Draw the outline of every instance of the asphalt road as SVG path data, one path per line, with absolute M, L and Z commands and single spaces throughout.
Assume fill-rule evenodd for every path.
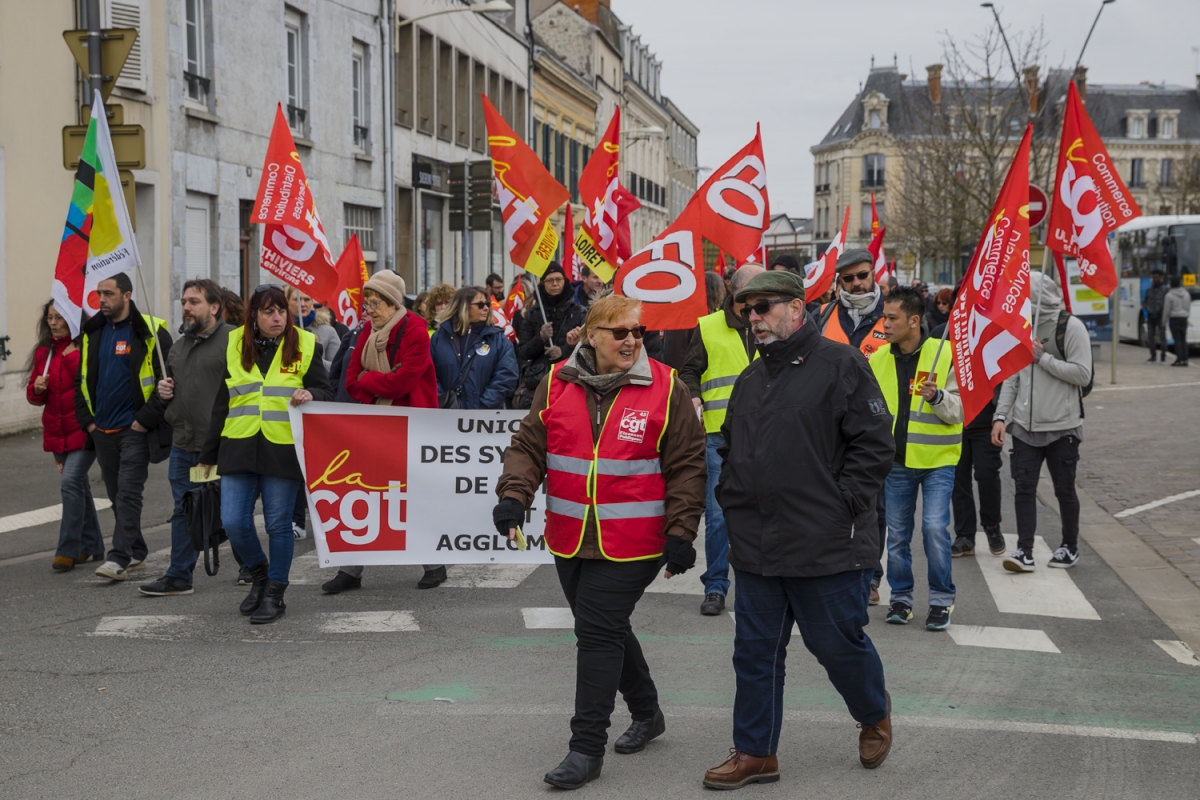
M 143 598 L 135 586 L 166 568 L 167 532 L 148 533 L 152 555 L 138 580 L 112 585 L 83 568 L 57 575 L 49 569 L 57 522 L 0 533 L 0 592 L 5 634 L 0 640 L 0 797 L 520 798 L 555 793 L 540 778 L 565 755 L 574 682 L 575 643 L 569 630 L 527 626 L 566 606 L 552 569 L 453 568 L 455 586 L 417 591 L 418 567 L 370 568 L 361 591 L 326 598 L 309 540 L 299 547 L 285 619 L 275 625 L 251 627 L 235 608 L 244 594 L 226 568 L 215 579 L 198 575 L 194 596 Z M 988 553 L 954 562 L 958 596 L 951 634 L 883 624 L 884 607 L 872 608 L 869 632 L 881 652 L 894 705 L 895 746 L 887 762 L 875 772 L 861 769 L 856 756 L 856 728 L 823 672 L 796 638 L 791 646 L 778 784 L 742 790 L 756 797 L 1191 798 L 1200 794 L 1200 667 L 1178 662 L 1159 643 L 1178 639 L 1084 542 L 1078 568 L 1009 578 Z M 733 619 L 700 617 L 698 581 L 646 593 L 634 618 L 667 713 L 668 733 L 640 755 L 608 755 L 601 778 L 581 791 L 590 797 L 700 797 L 703 770 L 722 761 L 730 745 Z M 57 476 L 39 441 L 26 436 L 0 440 L 0 518 L 57 503 Z M 147 529 L 166 520 L 170 501 L 162 466 L 153 468 L 144 518 Z M 1051 549 L 1059 544 L 1057 514 L 1042 507 L 1039 532 Z M 1005 530 L 1012 531 L 1011 483 L 1005 470 Z M 611 739 L 628 724 L 618 702 Z M 919 577 L 917 618 L 924 619 L 924 588 Z M 471 588 L 486 579 L 512 588 Z M 100 513 L 107 541 L 112 514 Z M 918 546 L 916 574 L 925 574 Z

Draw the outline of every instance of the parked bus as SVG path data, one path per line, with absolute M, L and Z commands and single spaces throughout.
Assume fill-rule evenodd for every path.
M 1116 230 L 1114 261 L 1120 276 L 1120 290 L 1119 335 L 1121 339 L 1147 345 L 1146 318 L 1142 308 L 1142 301 L 1151 282 L 1151 270 L 1162 270 L 1167 282 L 1173 276 L 1178 276 L 1191 295 L 1193 301 L 1187 336 L 1189 344 L 1200 344 L 1200 293 L 1196 278 L 1200 271 L 1200 215 L 1142 216 Z

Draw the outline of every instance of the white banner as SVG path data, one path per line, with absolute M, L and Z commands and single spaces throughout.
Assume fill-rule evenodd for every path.
M 530 546 L 523 552 L 493 529 L 492 510 L 497 502 L 496 487 L 510 441 L 527 412 L 500 410 L 460 411 L 312 402 L 289 409 L 297 455 L 303 472 L 320 566 L 483 563 L 550 563 L 553 559 L 543 539 L 544 507 L 539 493 L 522 529 Z

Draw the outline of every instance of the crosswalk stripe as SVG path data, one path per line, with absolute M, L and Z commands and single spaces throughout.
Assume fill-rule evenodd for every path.
M 989 627 L 951 624 L 947 629 L 949 636 L 957 645 L 1015 650 L 1055 653 L 1061 652 L 1053 643 L 1044 631 L 1001 627 Z
M 63 509 L 62 503 L 38 509 L 0 517 L 0 533 L 6 533 L 43 524 L 61 520 Z M 94 504 L 97 511 L 105 510 L 111 507 L 111 502 L 106 499 L 95 499 Z
M 574 629 L 574 617 L 570 608 L 553 608 L 544 607 L 540 608 L 521 608 L 526 629 Z
M 1184 642 L 1176 640 L 1154 640 L 1154 643 L 1167 653 L 1179 663 L 1191 666 L 1200 666 L 1200 657 Z
M 538 568 L 539 564 L 462 564 L 447 566 L 447 578 L 441 586 L 449 588 L 485 588 L 508 589 L 515 588 Z
M 102 617 L 91 635 L 136 638 L 144 637 L 151 638 L 163 638 L 163 630 L 183 625 L 193 618 L 189 615 L 154 615 L 150 616 L 108 616 Z
M 1043 537 L 1036 536 L 1033 555 L 1038 567 L 1033 573 L 1010 573 L 1002 567 L 1002 559 L 975 558 L 999 611 L 1009 613 L 1077 619 L 1100 620 L 1100 616 L 1075 584 L 1067 570 L 1048 568 L 1047 564 L 1052 554 Z M 1016 549 L 1016 534 L 1005 534 L 1006 543 L 1010 552 Z
M 372 611 L 368 612 L 333 612 L 320 614 L 319 630 L 325 633 L 379 633 L 413 631 L 419 631 L 420 628 L 411 611 Z

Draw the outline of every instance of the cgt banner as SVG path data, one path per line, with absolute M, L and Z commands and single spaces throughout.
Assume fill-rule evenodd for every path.
M 492 521 L 496 485 L 502 471 L 503 458 L 525 412 L 490 410 L 470 411 L 369 406 L 314 402 L 289 409 L 295 445 L 304 477 L 320 566 L 482 563 L 550 563 L 553 559 L 543 539 L 544 509 L 536 500 L 523 527 L 529 549 L 522 551 L 495 531 Z

